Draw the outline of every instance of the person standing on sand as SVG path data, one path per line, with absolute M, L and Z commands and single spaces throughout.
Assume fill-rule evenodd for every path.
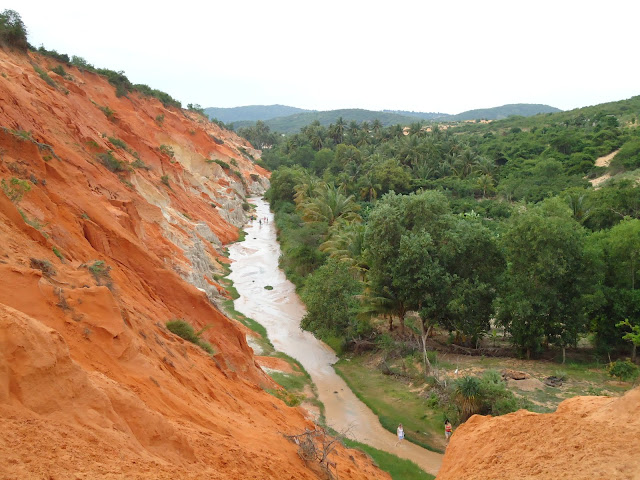
M 395 446 L 397 446 L 404 438 L 404 432 L 402 424 L 399 424 L 398 428 L 397 429 L 398 442 L 396 442 Z
M 445 438 L 447 442 L 448 442 L 452 434 L 452 426 L 449 420 L 447 418 L 444 423 L 445 429 Z

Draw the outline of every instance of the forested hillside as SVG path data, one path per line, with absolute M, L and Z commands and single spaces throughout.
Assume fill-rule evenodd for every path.
M 560 112 L 560 109 L 548 105 L 538 104 L 510 104 L 497 107 L 471 110 L 454 115 L 444 115 L 438 119 L 442 121 L 461 121 L 485 119 L 488 120 L 496 120 L 505 119 L 511 116 L 520 116 L 527 117 L 543 113 L 553 113 Z
M 221 108 L 213 107 L 205 108 L 204 111 L 211 119 L 216 119 L 224 123 L 245 122 L 255 122 L 259 120 L 268 120 L 273 118 L 286 116 L 294 114 L 308 111 L 308 110 L 282 105 L 253 105 L 249 106 L 244 106 L 228 108 Z
M 637 278 L 640 265 L 640 189 L 636 188 L 640 162 L 640 130 L 637 126 L 640 96 L 629 100 L 560 113 L 445 129 L 426 129 L 415 123 L 407 136 L 399 126 L 384 128 L 379 124 L 337 122 L 326 127 L 315 123 L 264 152 L 263 159 L 274 172 L 268 196 L 276 213 L 284 250 L 282 265 L 299 287 L 309 311 L 304 325 L 324 338 L 349 342 L 372 334 L 368 316 L 383 316 L 402 325 L 407 311 L 419 312 L 423 333 L 436 325 L 453 333 L 456 342 L 472 347 L 490 332 L 492 317 L 505 329 L 516 349 L 529 358 L 549 349 L 575 346 L 587 333 L 598 352 L 613 355 L 631 355 L 632 343 L 623 337 L 628 327 L 619 325 L 628 318 L 632 325 L 640 325 L 640 292 Z M 598 190 L 587 181 L 606 172 L 616 176 Z M 597 158 L 617 151 L 609 167 L 595 167 Z
M 336 110 L 299 113 L 284 117 L 274 118 L 263 122 L 274 132 L 291 134 L 299 131 L 306 126 L 313 123 L 317 123 L 322 126 L 326 126 L 339 121 L 360 123 L 365 122 L 372 123 L 376 121 L 385 126 L 396 124 L 408 125 L 417 120 L 416 117 L 400 115 L 394 113 L 374 111 L 359 109 L 342 109 Z M 236 129 L 249 127 L 253 126 L 253 122 L 237 122 L 233 125 Z

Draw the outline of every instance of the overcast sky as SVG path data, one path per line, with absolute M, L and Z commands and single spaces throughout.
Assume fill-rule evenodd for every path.
M 359 0 L 287 1 L 283 0 L 135 1 L 0 1 L 0 9 L 16 9 L 28 28 L 30 44 L 83 57 L 95 66 L 124 71 L 133 83 L 143 83 L 164 91 L 183 102 L 209 107 L 280 104 L 319 110 L 343 108 L 390 109 L 452 113 L 512 103 L 545 103 L 565 110 L 640 95 L 640 38 L 639 34 L 640 2 L 636 0 L 573 1 L 417 0 Z

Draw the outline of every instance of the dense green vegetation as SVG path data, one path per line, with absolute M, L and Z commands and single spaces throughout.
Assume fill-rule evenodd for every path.
M 5 9 L 0 15 L 0 46 L 6 45 L 21 50 L 26 51 L 29 46 L 27 39 L 27 30 L 20 16 L 15 10 Z
M 262 159 L 273 172 L 268 198 L 275 212 L 283 253 L 280 264 L 310 307 L 302 324 L 341 352 L 364 345 L 382 350 L 406 349 L 434 388 L 434 408 L 462 420 L 472 412 L 504 413 L 522 406 L 496 379 L 470 377 L 445 386 L 432 362 L 430 338 L 434 330 L 450 332 L 449 343 L 473 350 L 486 343 L 499 329 L 513 345 L 513 353 L 528 358 L 555 357 L 564 362 L 566 352 L 588 341 L 594 361 L 630 357 L 635 359 L 636 344 L 628 332 L 640 324 L 640 292 L 637 279 L 640 267 L 640 190 L 629 176 L 640 174 L 640 130 L 637 126 L 640 96 L 629 100 L 560 113 L 443 128 L 426 128 L 415 122 L 406 135 L 400 126 L 338 121 L 325 127 L 316 121 L 290 137 L 272 137 Z M 608 173 L 614 177 L 596 190 L 587 180 Z M 596 158 L 618 151 L 609 167 L 595 167 Z M 455 411 L 447 412 L 448 403 L 455 405 Z M 271 134 L 265 124 L 262 135 Z

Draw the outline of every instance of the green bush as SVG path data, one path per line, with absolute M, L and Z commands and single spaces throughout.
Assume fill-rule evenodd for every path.
M 162 175 L 161 178 L 161 182 L 167 186 L 169 186 L 169 179 L 168 175 Z
M 458 410 L 461 419 L 465 420 L 473 414 L 482 414 L 501 415 L 513 412 L 522 407 L 521 403 L 506 386 L 499 373 L 494 370 L 489 370 L 485 372 L 481 378 L 468 376 L 463 377 L 457 381 L 452 397 L 452 400 Z
M 114 137 L 108 137 L 109 142 L 115 147 L 120 148 L 126 151 L 128 150 L 128 147 L 126 143 L 122 140 L 118 138 Z
M 162 153 L 167 155 L 171 158 L 173 158 L 175 154 L 174 155 L 174 151 L 172 147 L 168 145 L 163 144 L 159 146 L 159 151 Z
M 181 102 L 172 98 L 170 95 L 165 92 L 152 88 L 144 84 L 135 84 L 132 88 L 143 95 L 155 98 L 157 99 L 166 107 L 172 106 L 177 108 L 181 108 Z
M 28 181 L 24 180 L 14 177 L 12 177 L 8 182 L 4 179 L 0 180 L 0 185 L 3 191 L 8 198 L 14 203 L 19 203 L 25 193 L 29 192 L 31 190 L 31 186 Z
M 207 163 L 215 163 L 222 167 L 225 170 L 230 170 L 231 168 L 229 164 L 221 160 L 217 159 L 213 159 L 211 160 L 207 160 Z
M 214 348 L 207 342 L 201 339 L 201 336 L 209 327 L 204 328 L 198 332 L 194 331 L 193 327 L 182 319 L 176 319 L 167 322 L 166 325 L 168 330 L 186 340 L 197 345 L 211 355 L 215 354 Z
M 67 74 L 63 67 L 60 65 L 59 65 L 54 68 L 50 70 L 63 77 L 66 77 Z
M 95 67 L 87 62 L 83 57 L 81 57 L 73 55 L 70 63 L 81 71 L 85 71 L 86 70 L 91 71 L 95 71 Z
M 115 113 L 116 112 L 112 110 L 107 106 L 99 106 L 98 108 L 103 112 L 108 119 L 112 119 Z
M 29 46 L 27 39 L 27 30 L 19 14 L 13 10 L 5 9 L 0 15 L 0 43 L 1 43 L 26 51 Z
M 108 169 L 113 172 L 119 172 L 125 170 L 125 162 L 122 161 L 113 156 L 112 151 L 107 152 L 98 154 L 97 157 L 104 166 Z
M 141 160 L 142 159 L 136 158 L 131 164 L 132 167 L 137 168 L 148 170 L 150 170 L 150 167 Z
M 53 87 L 57 86 L 54 80 L 43 70 L 37 65 L 33 63 L 33 67 L 36 72 L 46 83 Z
M 620 379 L 624 381 L 629 381 L 633 380 L 639 376 L 640 370 L 638 366 L 633 363 L 628 359 L 624 360 L 618 360 L 614 362 L 610 363 L 608 371 L 609 375 Z

